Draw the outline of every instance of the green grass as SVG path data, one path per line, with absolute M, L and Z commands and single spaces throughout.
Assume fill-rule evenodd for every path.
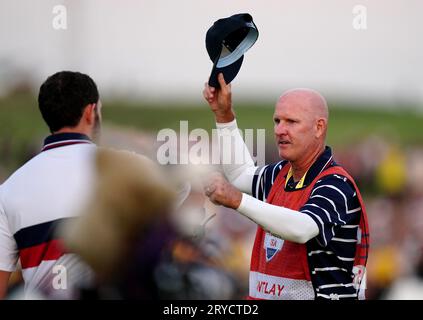
M 0 169 L 6 170 L 5 175 L 7 175 L 9 171 L 13 170 L 27 160 L 38 151 L 42 142 L 42 137 L 49 133 L 39 113 L 35 99 L 28 96 L 16 96 L 3 99 L 0 99 Z
M 339 146 L 359 141 L 370 135 L 377 135 L 404 146 L 413 145 L 423 145 L 423 116 L 412 110 L 397 112 L 381 110 L 334 106 L 330 112 L 330 122 L 328 136 L 328 145 Z M 161 106 L 143 106 L 129 105 L 111 103 L 103 108 L 104 121 L 140 129 L 156 131 L 162 128 L 179 129 L 179 120 L 189 120 L 189 130 L 196 128 L 203 128 L 207 130 L 214 128 L 213 116 L 206 105 L 185 107 L 184 106 L 165 108 Z M 240 128 L 265 128 L 268 138 L 273 137 L 273 126 L 272 122 L 273 108 L 256 105 L 249 105 L 236 107 L 237 118 Z
M 361 140 L 370 135 L 377 135 L 401 145 L 402 147 L 407 146 L 423 145 L 423 116 L 413 111 L 392 112 L 381 110 L 336 106 L 331 109 L 328 137 L 328 144 L 336 147 L 350 144 Z M 31 156 L 31 151 L 36 152 L 40 146 L 42 138 L 48 134 L 48 130 L 39 113 L 35 97 L 23 95 L 0 99 L 0 162 L 5 167 L 14 167 Z M 212 114 L 205 103 L 197 106 L 173 106 L 169 107 L 113 101 L 103 101 L 103 119 L 106 125 L 111 124 L 134 128 L 146 131 L 158 132 L 162 128 L 178 129 L 180 120 L 189 120 L 189 130 L 196 128 L 203 128 L 207 130 L 214 128 L 214 123 Z M 250 104 L 236 107 L 237 118 L 240 128 L 266 128 L 267 139 L 273 139 L 272 117 L 273 107 Z

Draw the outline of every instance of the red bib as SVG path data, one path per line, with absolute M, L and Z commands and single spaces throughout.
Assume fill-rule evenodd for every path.
M 269 299 L 273 300 L 286 299 L 315 299 L 315 293 L 311 281 L 310 271 L 308 265 L 306 244 L 300 244 L 278 238 L 265 231 L 259 225 L 256 235 L 251 259 L 249 299 Z M 355 283 L 360 285 L 367 259 L 369 246 L 368 227 L 366 211 L 361 195 L 352 177 L 341 166 L 334 166 L 324 170 L 309 185 L 304 188 L 293 191 L 285 191 L 286 176 L 291 166 L 286 165 L 278 175 L 270 191 L 267 202 L 271 204 L 281 206 L 298 211 L 308 200 L 316 182 L 325 176 L 336 174 L 344 176 L 352 182 L 358 197 L 362 211 L 360 221 L 361 237 L 357 243 L 356 257 L 354 263 Z

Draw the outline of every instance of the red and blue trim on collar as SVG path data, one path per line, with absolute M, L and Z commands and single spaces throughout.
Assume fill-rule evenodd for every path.
M 58 134 L 53 134 L 45 138 L 43 147 L 41 151 L 41 152 L 60 147 L 65 146 L 77 144 L 94 144 L 87 135 L 79 133 L 56 133 Z

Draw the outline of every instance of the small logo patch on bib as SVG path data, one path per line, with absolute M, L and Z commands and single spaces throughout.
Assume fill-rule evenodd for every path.
M 264 247 L 266 254 L 266 262 L 269 262 L 277 253 L 277 252 L 281 250 L 283 245 L 284 240 L 281 239 L 270 234 L 271 233 L 266 232 L 264 242 Z

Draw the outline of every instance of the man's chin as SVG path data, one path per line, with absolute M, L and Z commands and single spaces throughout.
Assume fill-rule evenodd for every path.
M 278 149 L 280 150 L 278 150 L 279 152 L 279 156 L 280 158 L 285 160 L 290 161 L 291 159 L 290 153 L 285 150 Z

